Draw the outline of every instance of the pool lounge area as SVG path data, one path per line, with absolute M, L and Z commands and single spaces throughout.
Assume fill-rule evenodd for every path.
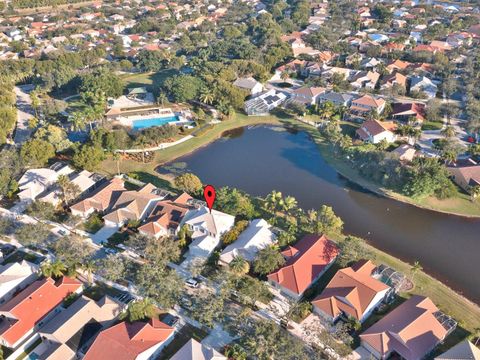
M 151 107 L 145 108 L 115 109 L 115 112 L 110 111 L 106 118 L 115 123 L 130 128 L 134 131 L 138 131 L 147 128 L 157 126 L 162 126 L 167 124 L 176 125 L 191 125 L 192 114 L 187 110 L 183 110 L 176 112 L 169 108 Z

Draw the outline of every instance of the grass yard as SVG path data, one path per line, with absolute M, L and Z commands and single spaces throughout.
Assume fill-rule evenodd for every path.
M 146 73 L 142 73 L 123 76 L 122 78 L 127 88 L 135 87 L 139 87 L 146 86 L 148 90 L 155 92 L 161 87 L 163 83 L 166 79 L 179 73 L 179 71 L 175 69 L 166 69 L 158 72 Z
M 422 125 L 421 130 L 438 130 L 442 129 L 443 125 L 443 122 L 433 122 L 425 121 Z

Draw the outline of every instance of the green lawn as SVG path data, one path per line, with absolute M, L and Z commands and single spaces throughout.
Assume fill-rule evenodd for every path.
M 166 69 L 158 72 L 146 73 L 142 73 L 130 75 L 123 76 L 122 78 L 125 83 L 127 88 L 132 87 L 137 87 L 146 86 L 150 90 L 155 92 L 160 88 L 165 80 L 170 77 L 179 73 L 179 71 L 175 69 Z
M 443 122 L 429 122 L 427 121 L 423 123 L 421 129 L 424 130 L 439 130 L 442 128 L 443 124 Z

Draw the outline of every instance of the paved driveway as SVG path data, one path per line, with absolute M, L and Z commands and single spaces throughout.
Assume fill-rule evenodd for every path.
M 100 245 L 102 245 L 103 242 L 107 242 L 107 239 L 117 232 L 119 230 L 119 226 L 115 225 L 106 225 L 90 237 L 95 244 Z
M 33 117 L 34 112 L 31 106 L 32 101 L 28 93 L 33 89 L 33 85 L 27 85 L 23 86 L 16 86 L 14 89 L 17 98 L 16 102 L 17 108 L 17 122 L 15 135 L 14 140 L 15 144 L 19 145 L 23 143 L 29 139 L 31 135 L 32 131 L 28 126 L 28 120 Z

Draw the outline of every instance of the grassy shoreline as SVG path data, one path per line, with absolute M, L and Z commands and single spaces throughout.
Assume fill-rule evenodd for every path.
M 319 147 L 323 157 L 343 176 L 372 192 L 420 207 L 422 206 L 398 199 L 360 178 L 358 174 L 353 173 L 351 168 L 334 157 L 329 147 L 313 127 L 290 119 L 273 116 L 261 117 L 249 117 L 242 115 L 237 115 L 235 120 L 227 120 L 217 125 L 199 138 L 194 138 L 171 148 L 157 151 L 153 162 L 145 164 L 129 160 L 122 161 L 120 170 L 125 173 L 134 172 L 144 172 L 149 176 L 156 178 L 160 181 L 171 180 L 156 173 L 155 168 L 160 165 L 193 152 L 207 145 L 221 137 L 223 132 L 241 127 L 266 124 L 277 125 L 288 125 L 308 132 Z M 441 310 L 455 318 L 464 330 L 459 332 L 455 338 L 468 335 L 466 331 L 471 332 L 480 324 L 480 307 L 456 292 L 440 281 L 422 271 L 415 276 L 416 288 L 411 292 L 429 296 Z M 370 245 L 365 240 L 365 246 L 375 254 L 376 260 L 394 268 L 409 275 L 411 265 L 382 251 Z M 104 172 L 111 175 L 116 173 L 116 162 L 110 159 L 103 162 L 101 168 Z

